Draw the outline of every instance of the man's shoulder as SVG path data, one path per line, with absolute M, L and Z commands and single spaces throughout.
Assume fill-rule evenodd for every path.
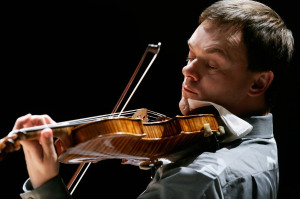
M 222 148 L 214 152 L 204 152 L 195 157 L 187 157 L 178 162 L 180 162 L 181 166 L 190 168 L 204 175 L 210 176 L 212 178 L 219 179 L 223 185 L 229 182 L 246 175 L 250 176 L 259 173 L 275 169 L 278 169 L 278 160 L 276 143 L 274 138 L 266 139 L 257 138 L 253 139 L 244 140 L 239 143 Z

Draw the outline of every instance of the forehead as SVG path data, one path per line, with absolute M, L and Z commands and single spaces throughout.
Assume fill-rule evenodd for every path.
M 245 53 L 246 51 L 242 36 L 242 32 L 235 26 L 229 24 L 223 25 L 219 25 L 210 21 L 206 20 L 200 24 L 189 40 L 188 43 L 192 49 L 201 50 L 214 49 L 223 53 L 229 56 L 231 51 L 237 51 Z

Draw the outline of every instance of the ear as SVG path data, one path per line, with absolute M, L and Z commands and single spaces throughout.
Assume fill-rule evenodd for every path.
M 259 72 L 255 74 L 254 80 L 252 85 L 249 91 L 249 95 L 252 96 L 256 96 L 264 94 L 265 92 L 269 87 L 273 80 L 274 76 L 273 72 L 271 71 L 266 71 L 262 72 Z

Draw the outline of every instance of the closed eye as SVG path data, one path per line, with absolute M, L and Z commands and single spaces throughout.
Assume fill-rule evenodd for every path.
M 209 68 L 213 70 L 217 68 L 210 65 L 208 65 Z
M 187 63 L 189 63 L 197 58 L 187 57 L 186 60 Z
M 196 59 L 198 58 L 191 57 L 187 57 L 186 59 L 187 63 L 189 63 L 195 60 Z M 210 68 L 209 69 L 213 70 L 217 68 L 216 67 L 212 66 L 208 64 L 206 65 Z

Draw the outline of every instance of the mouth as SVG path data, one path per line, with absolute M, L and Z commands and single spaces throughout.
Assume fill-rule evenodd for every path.
M 197 93 L 192 90 L 192 89 L 185 85 L 183 85 L 182 90 L 182 91 L 187 93 L 196 95 Z

